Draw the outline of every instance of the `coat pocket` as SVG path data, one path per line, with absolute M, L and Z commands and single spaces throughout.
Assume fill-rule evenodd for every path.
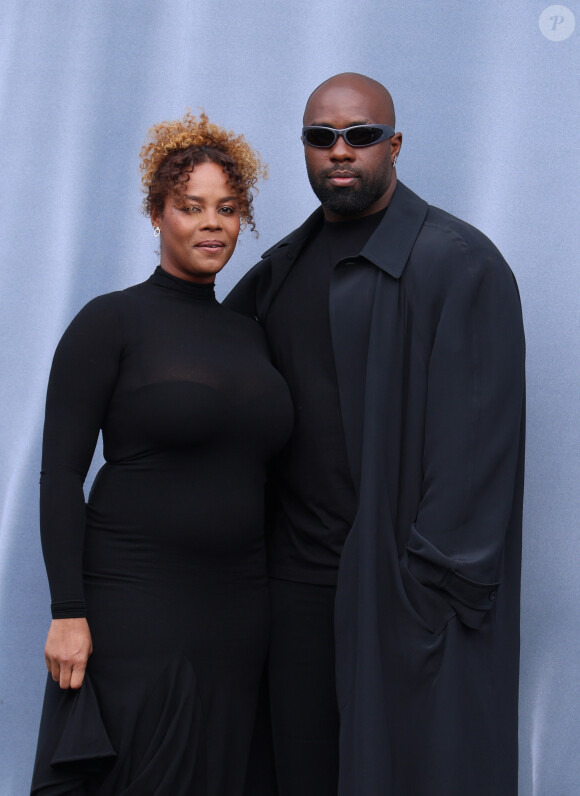
M 406 551 L 400 561 L 400 569 L 402 585 L 408 607 L 420 623 L 433 634 L 440 634 L 445 628 L 450 620 L 457 614 L 440 591 L 423 584 L 409 571 L 408 558 Z

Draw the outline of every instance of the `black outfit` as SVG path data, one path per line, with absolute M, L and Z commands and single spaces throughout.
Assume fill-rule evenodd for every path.
M 242 793 L 258 688 L 268 643 L 269 616 L 263 519 L 265 465 L 291 432 L 292 409 L 285 383 L 270 363 L 263 333 L 256 323 L 222 308 L 215 299 L 212 287 L 179 280 L 159 268 L 146 283 L 92 300 L 75 318 L 57 348 L 48 389 L 41 485 L 41 531 L 54 617 L 87 616 L 94 648 L 87 670 L 116 759 L 97 774 L 90 773 L 95 761 L 88 761 L 81 793 L 186 796 L 231 796 Z M 33 786 L 42 794 L 42 783 L 78 778 L 79 761 L 50 768 L 44 749 L 51 743 L 59 709 L 72 695 L 48 679 Z M 106 462 L 96 478 L 85 510 L 82 486 L 101 427 Z
M 271 578 L 272 632 L 269 656 L 269 685 L 275 761 L 281 796 L 333 796 L 337 792 L 339 723 L 334 672 L 334 598 L 342 547 L 356 514 L 357 503 L 346 448 L 331 335 L 328 295 L 333 268 L 344 255 L 357 255 L 384 215 L 384 211 L 364 218 L 345 222 L 323 222 L 308 240 L 264 321 L 274 363 L 289 385 L 295 412 L 293 435 L 279 458 L 272 477 L 274 520 L 269 540 L 269 570 Z
M 295 410 L 295 423 L 291 439 L 278 460 L 273 479 L 273 489 L 276 511 L 269 547 L 269 568 L 271 576 L 300 582 L 336 585 L 339 563 L 343 545 L 356 513 L 356 495 L 349 466 L 340 407 L 335 363 L 332 346 L 328 296 L 332 271 L 339 260 L 347 254 L 356 256 L 383 216 L 385 211 L 361 219 L 337 223 L 324 222 L 308 241 L 274 300 L 264 323 L 274 363 L 289 385 Z
M 336 586 L 323 585 L 272 578 L 270 584 L 272 619 L 268 672 L 273 753 L 280 796 L 336 796 L 338 783 L 339 731 L 339 720 L 334 671 L 334 633 L 333 620 Z M 267 791 L 260 791 L 260 796 L 266 796 Z
M 399 182 L 383 219 L 357 256 L 347 256 L 333 268 L 329 291 L 331 335 L 348 460 L 357 499 L 357 513 L 342 550 L 335 603 L 336 680 L 340 718 L 339 796 L 378 794 L 388 796 L 514 796 L 517 792 L 517 726 L 519 659 L 519 610 L 524 450 L 524 342 L 520 303 L 514 276 L 493 244 L 480 231 L 425 202 Z M 228 297 L 227 306 L 258 318 L 267 328 L 269 316 L 307 242 L 321 225 L 320 209 L 299 228 L 265 254 Z

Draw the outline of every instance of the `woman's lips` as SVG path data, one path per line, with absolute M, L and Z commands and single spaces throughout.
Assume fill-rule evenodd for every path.
M 221 251 L 225 246 L 224 242 L 212 240 L 206 240 L 208 241 L 203 241 L 197 244 L 195 244 L 195 248 L 198 248 L 210 253 L 215 253 Z

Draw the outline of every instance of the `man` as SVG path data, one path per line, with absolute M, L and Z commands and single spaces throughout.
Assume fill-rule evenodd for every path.
M 302 226 L 267 252 L 227 298 L 228 306 L 255 316 L 266 329 L 275 363 L 290 384 L 296 415 L 294 435 L 273 477 L 274 515 L 270 540 L 273 616 L 270 680 L 274 747 L 280 794 L 367 796 L 509 796 L 517 793 L 517 727 L 524 392 L 524 342 L 518 293 L 513 275 L 493 244 L 477 229 L 426 203 L 397 180 L 395 164 L 401 148 L 391 97 L 382 84 L 361 75 L 347 73 L 332 77 L 315 90 L 306 104 L 302 137 L 310 183 L 322 206 Z M 333 642 L 336 648 L 336 688 L 340 718 L 340 740 L 337 752 L 338 721 L 334 699 Z

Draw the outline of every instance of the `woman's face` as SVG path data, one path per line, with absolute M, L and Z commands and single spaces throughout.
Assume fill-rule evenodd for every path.
M 167 197 L 162 215 L 152 214 L 151 219 L 154 226 L 159 226 L 161 234 L 161 267 L 170 274 L 192 282 L 213 283 L 216 274 L 224 267 L 234 252 L 240 227 L 240 221 L 238 203 L 222 167 L 212 161 L 195 165 L 180 195 Z

